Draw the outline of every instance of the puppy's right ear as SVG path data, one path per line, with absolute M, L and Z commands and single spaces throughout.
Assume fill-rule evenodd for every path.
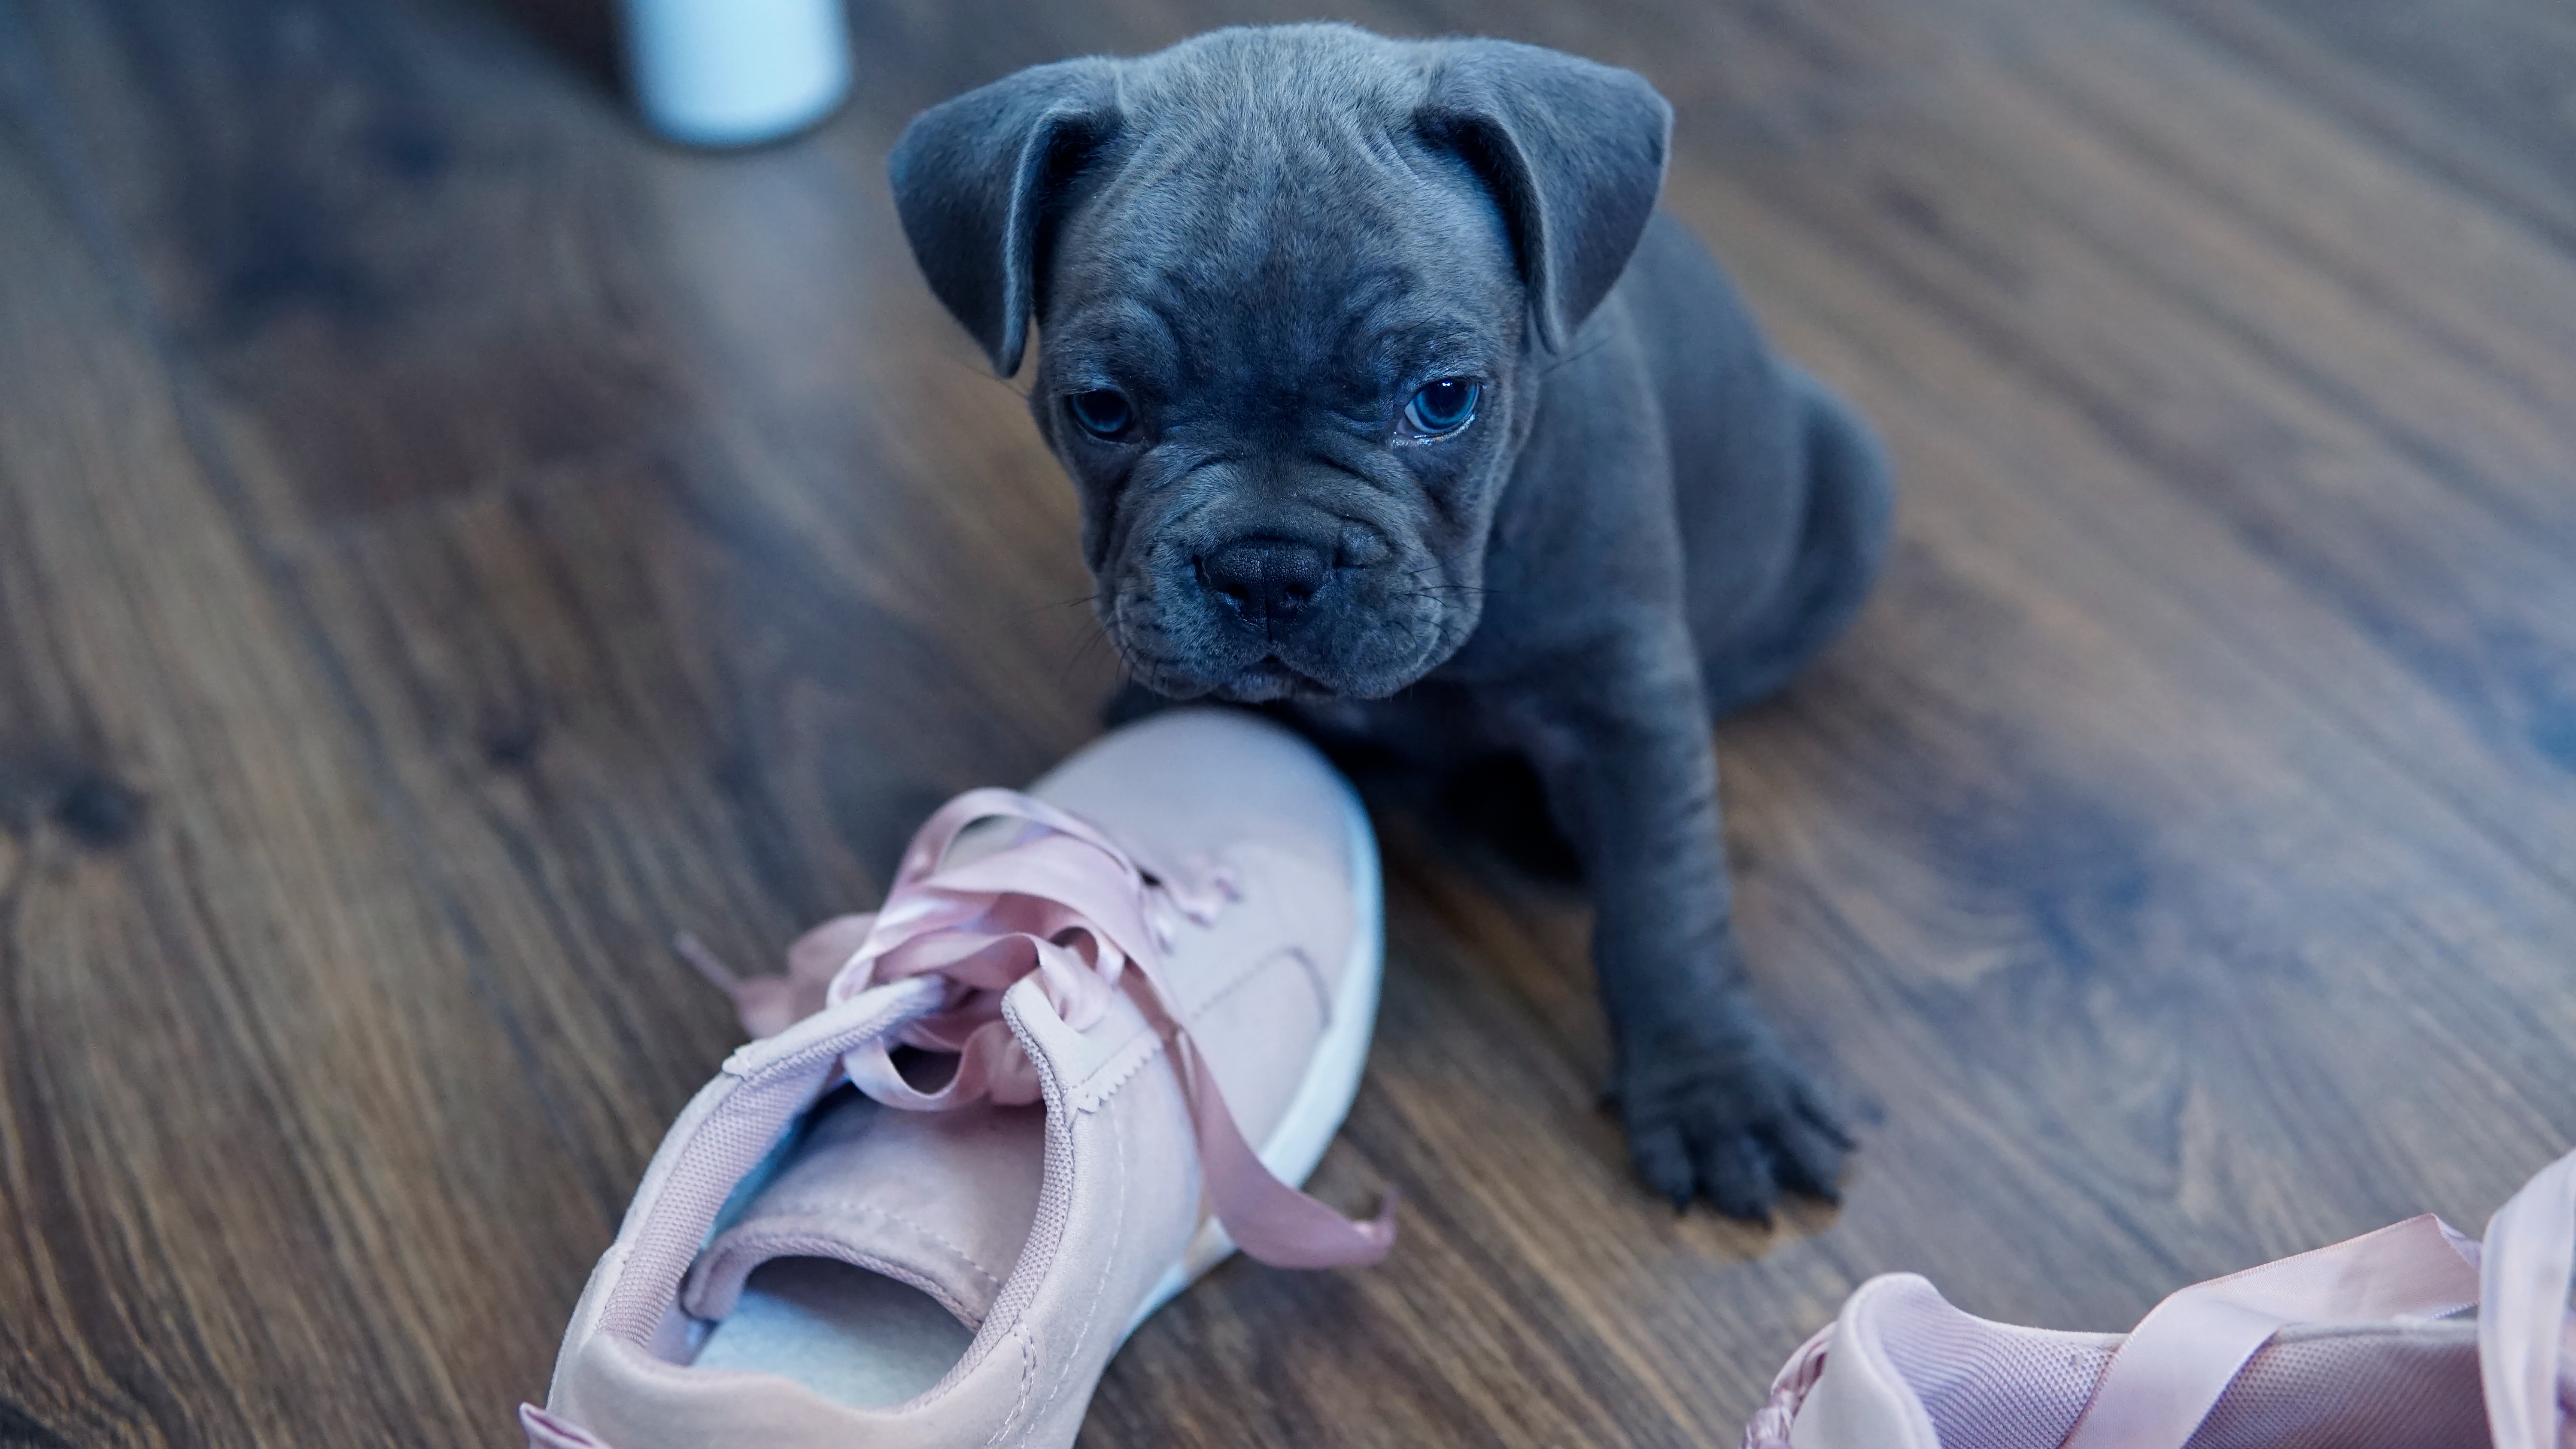
M 1651 215 L 1662 184 L 1672 122 L 1671 108 L 1642 76 L 1555 51 L 1504 41 L 1471 39 L 1425 42 L 1431 89 L 1417 120 L 1425 138 L 1459 156 L 1494 194 L 1510 232 L 1528 290 L 1537 339 L 1548 351 L 1559 351 L 1620 278 Z
M 1033 67 L 929 109 L 911 121 L 889 156 L 889 175 L 903 229 L 932 291 L 985 350 L 1000 376 L 1014 375 L 1023 357 L 1054 199 L 1087 158 L 1118 129 L 1115 61 L 1091 58 Z

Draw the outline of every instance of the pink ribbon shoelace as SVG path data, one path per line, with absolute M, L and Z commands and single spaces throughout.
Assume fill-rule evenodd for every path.
M 954 1073 L 936 1091 L 923 1092 L 902 1077 L 882 1037 L 844 1055 L 844 1069 L 860 1091 L 892 1108 L 948 1111 L 980 1101 L 1022 1106 L 1042 1099 L 1037 1070 L 1001 1015 L 1003 992 L 1034 973 L 1056 1014 L 1078 1032 L 1098 1023 L 1123 991 L 1165 1041 L 1190 1111 L 1211 1206 L 1234 1243 L 1256 1260 L 1277 1267 L 1317 1268 L 1378 1262 L 1393 1246 L 1393 1194 L 1372 1220 L 1354 1221 L 1282 1181 L 1263 1165 L 1234 1120 L 1201 1052 L 1172 1007 L 1160 956 L 1175 940 L 1176 915 L 1204 923 L 1240 891 L 1221 868 L 1192 883 L 1150 877 L 1100 831 L 1077 817 L 1017 791 L 983 788 L 961 795 L 933 814 L 912 840 L 880 909 L 827 920 L 789 948 L 787 975 L 743 980 L 687 936 L 677 943 L 683 955 L 729 993 L 754 1037 L 772 1036 L 805 1016 L 891 982 L 928 975 L 947 980 L 946 1004 L 900 1029 L 896 1043 L 955 1056 Z M 948 865 L 950 850 L 968 827 L 993 819 L 1018 822 L 1008 843 L 967 863 Z

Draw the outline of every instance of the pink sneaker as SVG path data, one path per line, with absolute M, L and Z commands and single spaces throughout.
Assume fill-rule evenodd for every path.
M 1776 1377 L 1771 1398 L 1747 1428 L 1744 1449 L 2576 1449 L 2576 1320 L 2567 1303 L 2576 1267 L 2576 1153 L 2541 1171 L 2490 1220 L 2483 1242 L 2466 1238 L 2432 1215 L 2176 1291 L 2126 1335 L 2025 1329 L 1974 1317 L 1952 1306 L 1921 1276 L 1891 1273 L 1867 1280 Z
M 547 1406 L 520 1414 L 534 1449 L 757 1449 L 1071 1445 L 1104 1364 L 1139 1321 L 1237 1247 L 1274 1266 L 1317 1267 L 1375 1261 L 1392 1243 L 1391 1209 L 1356 1223 L 1294 1190 L 1319 1160 L 1356 1094 L 1376 1006 L 1381 946 L 1376 855 L 1366 818 L 1349 788 L 1310 747 L 1277 727 L 1237 712 L 1183 711 L 1154 717 L 1093 743 L 1023 794 L 981 789 L 948 804 L 916 836 L 880 911 L 826 923 L 794 946 L 788 977 L 742 983 L 721 972 L 756 1036 L 689 1105 L 656 1154 L 618 1235 L 589 1280 L 561 1349 Z

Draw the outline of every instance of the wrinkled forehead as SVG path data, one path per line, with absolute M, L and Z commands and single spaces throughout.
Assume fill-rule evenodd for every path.
M 1171 382 L 1251 374 L 1337 380 L 1354 389 L 1391 385 L 1428 365 L 1489 366 L 1492 351 L 1517 345 L 1523 300 L 1500 212 L 1461 164 L 1394 137 L 1341 125 L 1271 125 L 1253 134 L 1209 125 L 1145 134 L 1067 218 L 1051 258 L 1045 341 L 1067 362 L 1148 371 Z

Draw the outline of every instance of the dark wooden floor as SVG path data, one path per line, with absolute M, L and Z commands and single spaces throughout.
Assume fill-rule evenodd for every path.
M 1662 1209 L 1632 1184 L 1593 1091 L 1605 1063 L 1575 899 L 1390 815 L 1391 975 L 1370 1081 L 1321 1181 L 1346 1203 L 1391 1180 L 1406 1193 L 1402 1249 L 1382 1271 L 1303 1277 L 1234 1264 L 1141 1331 L 1100 1388 L 1089 1445 L 1729 1445 L 1778 1361 L 1866 1274 L 1923 1269 L 1971 1310 L 2054 1326 L 2121 1327 L 2170 1286 L 2435 1208 L 2470 1226 L 2576 1132 L 2576 14 L 2545 0 L 1366 1 L 1347 14 L 1395 33 L 1500 32 L 1643 69 L 1681 111 L 1669 204 L 1716 244 L 1783 343 L 1862 402 L 1903 468 L 1901 545 L 1857 630 L 1784 700 L 1721 728 L 1745 930 L 1766 999 L 1864 1129 L 1846 1208 L 1799 1207 L 1768 1233 Z M 1026 778 L 1088 734 L 1112 669 L 1082 610 L 1070 488 L 918 281 L 888 209 L 880 158 L 915 109 L 1022 64 L 1295 13 L 1265 1 L 860 0 L 857 101 L 816 137 L 719 159 L 640 140 L 596 76 L 596 32 L 575 0 L 0 0 L 0 1446 L 505 1444 L 513 1403 L 542 1392 L 558 1328 L 664 1124 L 734 1040 L 728 1012 L 660 944 L 681 926 L 750 961 L 826 912 L 864 903 L 919 814 L 954 789 Z

